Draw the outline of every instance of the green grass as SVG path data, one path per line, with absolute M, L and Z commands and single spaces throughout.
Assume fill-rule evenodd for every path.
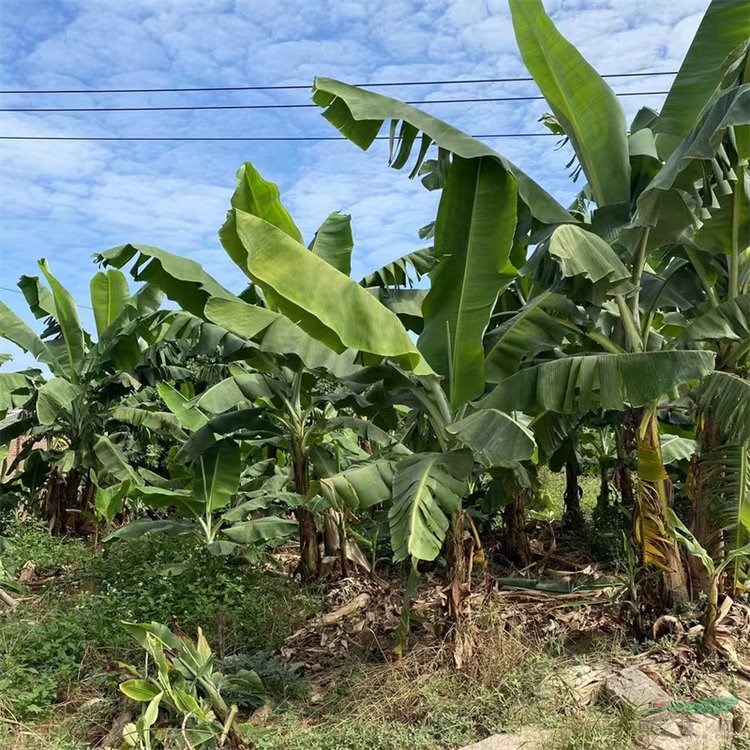
M 122 628 L 120 620 L 147 621 L 154 620 L 178 627 L 192 636 L 202 626 L 218 657 L 273 650 L 320 606 L 318 597 L 280 575 L 258 571 L 245 564 L 212 557 L 189 538 L 147 537 L 138 541 L 115 543 L 102 554 L 94 554 L 85 542 L 50 539 L 39 526 L 26 525 L 10 530 L 15 543 L 11 562 L 19 566 L 28 559 L 37 562 L 40 577 L 66 565 L 66 573 L 46 585 L 37 596 L 22 602 L 15 612 L 0 611 L 0 716 L 18 721 L 41 720 L 55 708 L 100 695 L 115 696 L 118 680 L 117 661 L 141 661 L 140 650 Z M 185 564 L 185 572 L 178 577 L 164 577 L 157 572 L 175 561 Z
M 320 609 L 322 589 L 305 588 L 283 576 L 236 561 L 212 557 L 190 538 L 147 537 L 137 541 L 116 543 L 96 553 L 86 541 L 50 538 L 42 527 L 29 522 L 13 524 L 6 533 L 16 542 L 7 562 L 16 567 L 34 559 L 39 577 L 52 576 L 52 580 L 13 611 L 0 611 L 0 747 L 9 750 L 84 750 L 106 733 L 113 719 L 128 703 L 116 690 L 122 675 L 117 662 L 142 663 L 142 651 L 120 626 L 120 620 L 157 620 L 194 635 L 200 625 L 224 668 L 255 667 L 262 674 L 272 698 L 273 712 L 266 726 L 249 729 L 259 750 L 439 750 L 463 746 L 489 735 L 530 724 L 559 728 L 561 750 L 586 750 L 599 741 L 610 750 L 623 750 L 627 729 L 618 716 L 606 712 L 574 720 L 550 708 L 550 696 L 540 697 L 539 686 L 563 657 L 558 646 L 523 643 L 492 625 L 492 613 L 475 636 L 480 655 L 462 672 L 455 671 L 450 654 L 418 648 L 401 661 L 393 664 L 356 663 L 342 666 L 333 687 L 318 700 L 310 699 L 316 690 L 312 680 L 270 656 L 286 638 Z M 177 577 L 160 576 L 159 571 L 178 562 L 185 570 Z

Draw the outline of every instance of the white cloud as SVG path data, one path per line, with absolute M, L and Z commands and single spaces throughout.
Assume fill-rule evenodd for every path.
M 225 85 L 310 82 L 315 74 L 365 81 L 502 77 L 524 75 L 505 0 L 305 0 L 53 0 L 43 3 L 4 3 L 0 9 L 0 74 L 6 88 Z M 234 171 L 247 158 L 279 185 L 307 239 L 331 210 L 352 212 L 356 246 L 355 273 L 360 274 L 420 245 L 415 230 L 432 218 L 436 198 L 403 173 L 386 168 L 386 144 L 378 144 L 366 155 L 349 143 L 102 143 L 0 142 L 0 271 L 4 286 L 34 268 L 33 261 L 44 254 L 79 299 L 86 299 L 92 252 L 127 241 L 147 242 L 195 257 L 232 289 L 243 283 L 215 239 L 232 191 Z M 677 69 L 709 0 L 544 0 L 560 28 L 602 72 Z M 336 135 L 316 110 L 56 115 L 4 114 L 0 123 L 2 134 L 166 135 Z M 276 102 L 308 102 L 309 92 L 304 91 L 112 96 L 4 97 L 5 106 L 58 106 Z M 539 101 L 428 106 L 428 110 L 471 133 L 540 132 L 537 119 L 547 105 Z M 565 203 L 575 190 L 563 170 L 570 152 L 556 152 L 554 138 L 495 140 L 493 144 Z M 472 86 L 393 87 L 384 92 L 407 100 L 534 94 L 533 84 L 516 83 Z M 661 89 L 669 79 L 615 81 L 616 90 Z M 642 102 L 636 97 L 621 100 L 630 119 Z M 2 299 L 20 310 L 22 298 L 4 294 Z

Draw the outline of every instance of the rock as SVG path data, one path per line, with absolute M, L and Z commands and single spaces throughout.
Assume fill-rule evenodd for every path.
M 633 667 L 620 670 L 606 678 L 602 687 L 601 696 L 614 704 L 637 710 L 667 706 L 671 701 L 671 696 L 640 670 Z
M 726 682 L 720 677 L 715 675 L 706 678 L 696 685 L 694 689 L 695 695 L 701 699 L 708 699 L 718 697 L 735 697 L 739 699 L 732 712 L 734 731 L 738 733 L 750 727 L 750 690 L 743 683 L 750 685 L 745 679 L 739 678 L 742 682 L 735 681 L 728 687 Z
M 643 721 L 641 727 L 646 746 L 652 750 L 728 750 L 731 746 L 733 735 L 731 715 L 714 715 L 665 712 L 651 716 Z
M 479 742 L 466 747 L 461 750 L 543 750 L 553 737 L 554 732 L 550 730 L 525 729 L 515 733 L 494 735 Z

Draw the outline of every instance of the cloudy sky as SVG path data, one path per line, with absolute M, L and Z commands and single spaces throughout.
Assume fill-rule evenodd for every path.
M 0 5 L 0 89 L 6 90 L 229 86 L 310 83 L 316 74 L 355 83 L 515 77 L 526 74 L 516 49 L 506 0 L 4 0 Z M 387 144 L 381 143 L 365 154 L 348 142 L 176 143 L 0 141 L 0 286 L 13 289 L 19 275 L 36 273 L 36 259 L 44 257 L 82 305 L 87 303 L 92 253 L 127 242 L 152 244 L 195 258 L 232 290 L 241 290 L 243 283 L 215 236 L 225 214 L 238 165 L 248 159 L 280 186 L 283 198 L 307 238 L 334 209 L 352 213 L 355 240 L 354 273 L 358 276 L 420 245 L 415 231 L 433 218 L 435 197 L 405 175 L 387 168 Z M 544 0 L 558 27 L 601 73 L 676 71 L 709 0 Z M 330 136 L 336 134 L 315 109 L 60 114 L 0 112 L 0 135 L 153 136 Z M 49 96 L 0 94 L 1 108 L 301 103 L 309 101 L 308 90 L 283 91 Z M 423 105 L 428 111 L 471 133 L 541 132 L 537 119 L 546 109 L 542 101 Z M 555 150 L 555 138 L 513 138 L 490 142 L 564 202 L 574 194 L 563 168 L 570 154 Z M 534 95 L 531 83 L 496 84 L 392 87 L 380 91 L 407 100 Z M 665 91 L 672 76 L 609 80 L 617 92 Z M 628 119 L 643 105 L 659 108 L 663 95 L 622 97 Z M 28 319 L 22 296 L 0 288 L 0 299 Z M 30 361 L 18 356 L 14 366 Z M 0 342 L 0 352 L 12 349 Z

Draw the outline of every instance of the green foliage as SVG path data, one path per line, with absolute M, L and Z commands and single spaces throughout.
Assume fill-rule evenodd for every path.
M 145 650 L 149 657 L 142 673 L 132 665 L 125 666 L 132 676 L 120 684 L 119 690 L 131 700 L 145 704 L 141 715 L 136 721 L 125 726 L 123 736 L 127 746 L 148 750 L 161 746 L 167 748 L 185 741 L 188 747 L 197 745 L 208 750 L 223 746 L 227 739 L 229 747 L 240 749 L 243 743 L 237 727 L 238 710 L 236 705 L 229 707 L 221 694 L 228 684 L 244 692 L 245 700 L 261 705 L 265 698 L 265 691 L 258 675 L 251 670 L 241 670 L 228 677 L 215 670 L 214 655 L 200 627 L 195 642 L 185 636 L 179 636 L 160 623 L 140 624 L 123 622 L 123 626 Z M 164 721 L 159 718 L 165 711 L 168 715 Z
M 53 539 L 40 527 L 24 525 L 9 528 L 15 544 L 8 554 L 9 562 L 18 567 L 31 558 L 38 564 L 40 575 L 50 574 L 65 565 L 69 572 L 64 579 L 54 578 L 36 601 L 22 602 L 14 615 L 0 613 L 0 679 L 2 683 L 2 702 L 17 718 L 47 714 L 65 692 L 68 684 L 84 678 L 110 692 L 116 688 L 109 665 L 119 660 L 134 662 L 139 659 L 130 639 L 118 622 L 123 618 L 140 621 L 156 620 L 179 623 L 181 630 L 194 635 L 201 626 L 222 659 L 232 654 L 274 649 L 319 606 L 313 596 L 281 577 L 259 572 L 240 562 L 232 564 L 213 556 L 189 537 L 148 537 L 110 547 L 104 555 L 93 554 L 81 541 Z M 178 577 L 158 573 L 177 561 L 184 565 Z M 35 627 L 27 627 L 30 618 Z

